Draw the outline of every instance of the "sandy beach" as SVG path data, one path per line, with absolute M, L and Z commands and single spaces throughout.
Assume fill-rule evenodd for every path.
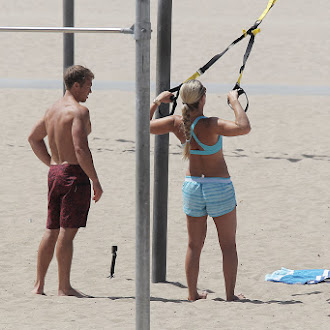
M 250 100 L 249 117 L 253 129 L 247 136 L 224 138 L 224 154 L 236 190 L 238 219 L 237 241 L 239 264 L 236 291 L 244 293 L 247 301 L 226 303 L 221 256 L 215 227 L 210 217 L 205 245 L 202 253 L 198 288 L 208 291 L 208 299 L 188 303 L 184 263 L 187 244 L 186 220 L 182 208 L 181 189 L 187 163 L 182 160 L 181 149 L 175 137 L 170 136 L 167 260 L 167 282 L 151 284 L 150 313 L 151 329 L 252 329 L 328 329 L 330 322 L 330 282 L 311 285 L 289 285 L 264 281 L 265 275 L 284 267 L 292 269 L 330 269 L 329 237 L 330 229 L 330 147 L 330 86 L 328 77 L 330 41 L 328 36 L 330 1 L 307 2 L 278 0 L 262 24 L 242 79 Z M 1 116 L 0 145 L 0 168 L 2 188 L 0 195 L 0 329 L 135 329 L 135 154 L 136 146 L 135 123 L 135 41 L 130 35 L 75 35 L 75 63 L 88 66 L 95 74 L 95 87 L 86 104 L 90 110 L 93 130 L 89 142 L 104 193 L 100 202 L 91 206 L 87 227 L 79 231 L 75 239 L 71 278 L 72 286 L 95 298 L 85 299 L 57 296 L 57 262 L 53 259 L 46 278 L 46 297 L 31 294 L 35 278 L 38 246 L 45 228 L 47 209 L 47 167 L 36 158 L 28 144 L 27 137 L 34 123 L 54 101 L 62 95 L 62 34 L 0 32 L 0 108 Z M 173 1 L 171 78 L 174 85 L 186 79 L 213 56 L 224 49 L 259 17 L 269 1 L 238 1 L 210 0 L 206 3 L 185 0 Z M 246 44 L 243 40 L 200 78 L 209 91 L 205 111 L 206 115 L 234 119 L 226 103 L 226 93 L 237 80 Z M 21 0 L 11 1 L 0 0 L 0 20 L 2 26 L 62 26 L 62 1 Z M 76 27 L 130 27 L 135 21 L 135 1 L 93 1 L 76 1 L 75 23 Z M 156 80 L 157 1 L 151 1 L 152 38 L 151 43 L 151 82 Z M 115 277 L 108 279 L 113 244 L 118 246 Z M 154 137 L 151 137 L 151 210 L 153 194 Z

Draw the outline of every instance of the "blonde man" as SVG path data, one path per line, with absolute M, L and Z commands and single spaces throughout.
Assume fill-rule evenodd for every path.
M 73 240 L 79 228 L 86 226 L 91 196 L 91 188 L 90 181 L 92 181 L 94 194 L 93 199 L 96 203 L 100 198 L 103 192 L 97 173 L 94 167 L 93 160 L 88 144 L 88 136 L 92 130 L 88 108 L 80 103 L 85 102 L 91 92 L 92 82 L 94 75 L 89 69 L 79 65 L 74 65 L 66 70 L 64 77 L 66 88 L 65 95 L 52 105 L 35 125 L 30 134 L 28 140 L 35 154 L 45 165 L 49 166 L 48 183 L 48 215 L 46 229 L 38 250 L 37 271 L 37 277 L 33 292 L 37 294 L 44 294 L 45 276 L 53 256 L 56 244 L 56 254 L 58 265 L 58 274 L 59 280 L 58 295 L 82 297 L 86 295 L 71 287 L 70 277 L 73 249 Z M 50 153 L 48 151 L 44 139 L 48 137 Z

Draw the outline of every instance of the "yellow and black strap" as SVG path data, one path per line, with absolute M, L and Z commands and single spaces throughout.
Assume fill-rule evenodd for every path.
M 233 90 L 237 89 L 239 96 L 245 94 L 247 101 L 247 105 L 244 111 L 247 111 L 249 104 L 248 99 L 246 93 L 240 86 L 241 78 L 247 61 L 251 52 L 254 42 L 256 34 L 260 32 L 259 26 L 266 15 L 273 6 L 277 0 L 269 0 L 267 7 L 261 15 L 255 22 L 247 31 L 243 30 L 243 34 L 238 38 L 233 41 L 225 50 L 218 54 L 217 54 L 203 66 L 200 68 L 191 76 L 182 83 L 175 87 L 170 89 L 169 91 L 176 94 L 172 99 L 173 103 L 172 107 L 171 116 L 174 112 L 176 107 L 180 89 L 183 83 L 197 78 L 203 74 L 231 48 L 246 37 L 250 35 L 250 39 L 245 52 L 243 59 L 243 63 L 239 71 L 239 77 L 233 89 Z

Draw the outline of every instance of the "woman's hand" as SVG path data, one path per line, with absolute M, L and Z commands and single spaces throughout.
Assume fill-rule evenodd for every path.
M 229 101 L 232 106 L 233 106 L 233 103 L 238 100 L 238 92 L 235 88 L 235 90 L 231 90 L 228 94 L 227 96 Z
M 162 103 L 168 103 L 172 102 L 172 99 L 170 99 L 174 96 L 171 92 L 167 91 L 165 91 L 161 93 L 154 99 L 154 103 L 158 104 L 159 106 Z

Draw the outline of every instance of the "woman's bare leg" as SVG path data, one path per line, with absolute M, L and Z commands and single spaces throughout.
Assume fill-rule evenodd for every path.
M 206 223 L 207 216 L 199 217 L 191 217 L 187 215 L 188 242 L 188 247 L 187 249 L 185 266 L 188 289 L 188 300 L 193 301 L 204 298 L 206 298 L 206 294 L 198 294 L 197 289 L 197 284 L 199 269 L 199 264 L 201 251 L 204 244 L 207 228 L 207 221 Z
M 223 256 L 223 270 L 225 282 L 226 293 L 226 297 L 227 301 L 231 301 L 239 299 L 244 296 L 235 296 L 234 292 L 235 288 L 237 274 L 238 260 L 237 252 L 236 247 L 236 230 L 237 226 L 236 211 L 236 207 L 234 210 L 222 216 L 214 218 L 214 221 L 217 229 L 219 241 Z

